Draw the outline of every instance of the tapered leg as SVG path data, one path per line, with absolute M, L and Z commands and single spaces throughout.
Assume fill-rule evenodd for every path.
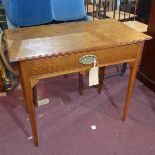
M 103 88 L 104 79 L 105 67 L 100 67 L 99 70 L 99 81 L 98 90 L 98 94 L 101 94 L 101 92 Z
M 133 63 L 130 69 L 130 75 L 129 80 L 127 93 L 125 101 L 125 104 L 123 116 L 123 120 L 125 120 L 128 114 L 128 112 L 130 101 L 132 96 L 133 86 L 134 88 L 134 83 L 137 71 L 137 63 Z
M 20 62 L 19 65 L 21 77 L 21 80 L 23 84 L 22 87 L 23 85 L 23 89 L 25 96 L 25 98 L 28 110 L 30 120 L 31 124 L 32 130 L 34 141 L 35 146 L 38 146 L 38 140 L 37 133 L 36 120 L 35 111 L 33 103 L 33 94 L 32 89 L 30 84 L 30 80 L 28 75 L 27 72 L 26 64 L 24 62 Z
M 142 42 L 143 43 L 139 44 L 139 48 L 137 54 L 137 60 L 135 60 L 135 61 L 131 63 L 130 71 L 130 75 L 128 85 L 127 95 L 126 96 L 124 109 L 123 116 L 123 121 L 125 120 L 128 114 L 128 111 L 130 102 L 132 95 L 134 84 L 136 76 L 138 66 L 139 60 L 139 58 L 142 52 L 144 43 Z
M 25 100 L 26 101 L 25 92 L 24 90 L 25 86 L 24 87 L 25 84 L 22 79 L 23 79 L 23 74 L 21 74 L 21 69 L 19 67 L 20 75 L 19 73 L 20 77 L 20 80 L 23 93 L 23 96 Z M 25 102 L 25 109 L 28 114 L 28 106 L 26 102 Z
M 83 74 L 79 73 L 79 94 L 82 95 L 83 95 Z

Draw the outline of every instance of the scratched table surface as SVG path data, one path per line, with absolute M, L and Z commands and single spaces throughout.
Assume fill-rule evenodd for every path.
M 132 44 L 136 42 L 145 40 L 150 39 L 150 36 L 140 33 L 117 21 L 112 19 L 105 19 L 103 20 L 93 21 L 75 22 L 59 24 L 55 24 L 29 27 L 25 28 L 19 28 L 12 30 L 5 30 L 5 34 L 6 38 L 10 61 L 14 62 L 45 57 L 61 55 L 68 54 L 75 52 L 83 51 L 83 52 L 91 50 L 95 50 L 112 47 L 120 46 L 128 44 Z

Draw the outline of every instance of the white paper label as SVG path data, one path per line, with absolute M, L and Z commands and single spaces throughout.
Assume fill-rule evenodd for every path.
M 89 86 L 98 85 L 99 83 L 99 78 L 98 74 L 99 70 L 99 67 L 94 67 L 90 69 L 89 74 Z

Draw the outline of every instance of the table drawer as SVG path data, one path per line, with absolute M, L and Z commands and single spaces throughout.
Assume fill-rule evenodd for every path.
M 121 63 L 122 62 L 127 62 L 132 60 L 136 58 L 137 56 L 138 46 L 139 48 L 138 44 L 133 44 L 131 45 L 121 46 L 119 47 L 109 48 L 101 50 L 90 51 L 65 55 L 52 57 L 45 58 L 27 61 L 27 69 L 29 73 L 30 77 L 33 77 L 41 75 L 51 73 L 66 72 L 74 72 L 80 70 L 87 69 L 93 66 L 92 65 L 86 65 L 79 63 L 79 60 L 82 56 L 87 55 L 94 55 L 98 58 L 97 59 L 99 66 L 104 66 Z

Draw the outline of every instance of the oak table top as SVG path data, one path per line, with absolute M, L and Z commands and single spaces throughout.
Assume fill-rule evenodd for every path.
M 60 75 L 64 75 L 70 73 L 80 72 L 87 69 L 89 69 L 93 66 L 91 64 L 87 65 L 81 64 L 79 61 L 80 58 L 86 55 L 93 55 L 97 56 L 98 66 L 101 67 L 127 62 L 130 62 L 131 65 L 127 93 L 124 106 L 123 116 L 123 120 L 125 120 L 127 116 L 132 93 L 138 65 L 140 55 L 143 49 L 143 45 L 144 41 L 150 39 L 151 37 L 145 34 L 140 33 L 119 22 L 115 20 L 109 19 L 103 20 L 82 22 L 78 22 L 58 24 L 39 26 L 30 27 L 26 28 L 18 28 L 14 30 L 5 30 L 5 34 L 6 40 L 10 61 L 14 62 L 18 62 L 19 67 L 20 71 L 20 77 L 23 90 L 24 96 L 26 103 L 26 109 L 29 114 L 33 136 L 35 145 L 38 146 L 38 141 L 34 103 L 35 99 L 33 91 L 36 86 L 38 81 L 45 78 L 52 77 Z
M 62 55 L 72 53 L 87 51 L 119 46 L 123 45 L 137 43 L 135 42 L 146 40 L 151 38 L 144 34 L 137 32 L 125 25 L 124 25 L 118 21 L 111 19 L 105 19 L 103 20 L 83 22 L 75 22 L 60 24 L 47 25 L 24 28 L 18 28 L 14 30 L 6 30 L 5 33 L 7 41 L 10 60 L 11 62 L 18 61 L 37 58 L 49 56 Z

